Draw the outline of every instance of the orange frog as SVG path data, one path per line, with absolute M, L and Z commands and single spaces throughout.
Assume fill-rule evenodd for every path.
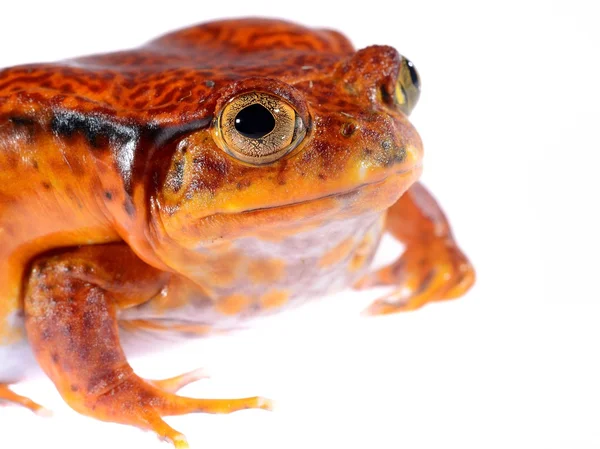
M 193 373 L 161 381 L 144 380 L 133 372 L 120 345 L 119 329 L 198 334 L 235 328 L 241 322 L 348 287 L 395 286 L 393 292 L 373 304 L 367 312 L 375 315 L 415 309 L 429 302 L 459 297 L 474 283 L 474 270 L 457 245 L 443 211 L 417 179 L 421 173 L 422 143 L 407 117 L 419 98 L 419 78 L 413 64 L 389 46 L 372 46 L 356 51 L 342 34 L 274 20 L 246 19 L 213 22 L 173 32 L 134 50 L 73 59 L 57 63 L 20 66 L 0 70 L 0 399 L 40 411 L 39 405 L 9 390 L 35 359 L 73 410 L 95 418 L 151 430 L 180 448 L 188 447 L 184 437 L 165 423 L 162 416 L 195 412 L 224 413 L 251 408 L 270 409 L 270 401 L 259 396 L 239 399 L 195 399 L 176 395 L 176 390 L 198 377 Z M 392 265 L 371 273 L 368 266 L 386 230 L 407 247 Z

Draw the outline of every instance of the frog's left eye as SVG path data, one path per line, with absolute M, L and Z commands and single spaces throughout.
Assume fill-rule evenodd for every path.
M 418 101 L 420 94 L 420 78 L 414 64 L 409 60 L 403 57 L 395 90 L 395 98 L 398 105 L 405 114 L 409 115 Z
M 217 117 L 216 128 L 218 138 L 217 143 L 228 153 L 242 161 L 256 165 L 268 164 L 282 157 L 296 147 L 304 136 L 306 131 L 303 121 L 292 106 L 284 100 L 271 94 L 253 91 L 235 97 L 226 105 Z

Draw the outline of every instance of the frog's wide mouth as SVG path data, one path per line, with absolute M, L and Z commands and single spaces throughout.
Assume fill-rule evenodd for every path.
M 220 212 L 212 216 L 221 215 L 244 214 L 259 212 L 272 211 L 315 203 L 330 199 L 349 199 L 358 195 L 366 189 L 376 188 L 389 181 L 390 178 L 396 179 L 406 177 L 406 175 L 415 174 L 415 180 L 420 174 L 422 170 L 422 164 L 418 164 L 410 168 L 396 171 L 385 177 L 367 182 L 362 183 L 351 189 L 320 196 L 290 203 L 259 207 L 232 212 Z M 405 192 L 403 189 L 399 196 Z
M 185 248 L 202 248 L 223 242 L 248 237 L 253 237 L 265 240 L 278 240 L 302 231 L 317 228 L 329 222 L 348 219 L 367 214 L 379 214 L 394 204 L 398 199 L 418 178 L 421 172 L 421 165 L 416 165 L 408 169 L 394 172 L 382 178 L 366 182 L 347 190 L 285 204 L 268 205 L 258 208 L 214 213 L 194 221 L 186 231 L 169 236 Z
M 370 214 L 375 215 L 382 214 L 400 198 L 418 178 L 422 169 L 420 163 L 408 168 L 392 172 L 342 191 L 334 192 L 314 198 L 307 198 L 285 204 L 274 204 L 234 211 L 220 211 L 185 223 L 185 227 L 176 226 L 171 227 L 158 214 L 152 223 L 161 229 L 153 234 L 157 239 L 152 242 L 156 255 L 165 265 L 183 272 L 189 271 L 195 264 L 194 259 L 205 257 L 208 251 L 228 249 L 233 241 L 247 238 L 276 243 L 280 243 L 300 233 L 318 231 L 322 227 L 334 221 L 340 222 Z M 190 278 L 194 277 L 194 273 L 190 273 Z

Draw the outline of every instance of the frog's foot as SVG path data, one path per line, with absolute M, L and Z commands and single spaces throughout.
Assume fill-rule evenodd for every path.
M 473 284 L 475 280 L 475 272 L 467 258 L 452 239 L 436 239 L 426 244 L 409 246 L 401 257 L 393 263 L 379 270 L 369 274 L 358 282 L 354 287 L 360 289 L 379 286 L 396 286 L 393 292 L 379 299 L 366 309 L 364 313 L 368 315 L 380 315 L 398 312 L 415 310 L 430 302 L 457 298 L 466 292 Z
M 234 399 L 199 399 L 180 396 L 174 394 L 167 390 L 177 388 L 188 382 L 182 381 L 178 382 L 168 379 L 166 384 L 167 391 L 154 385 L 161 382 L 148 382 L 131 373 L 130 375 L 107 388 L 103 392 L 83 393 L 67 398 L 67 402 L 74 408 L 87 415 L 102 420 L 123 423 L 154 431 L 160 439 L 170 442 L 177 448 L 189 448 L 184 435 L 170 427 L 162 418 L 166 416 L 180 415 L 199 412 L 203 413 L 222 414 L 248 409 L 257 409 L 272 410 L 272 404 L 270 400 L 260 397 L 253 397 Z
M 185 397 L 174 394 L 176 390 L 202 377 L 202 371 L 195 371 L 162 381 L 144 380 L 136 375 L 127 360 L 120 343 L 117 313 L 120 301 L 130 305 L 132 293 L 151 298 L 160 289 L 160 285 L 151 284 L 156 277 L 150 269 L 135 261 L 128 264 L 119 263 L 124 254 L 119 248 L 101 247 L 82 248 L 41 259 L 34 263 L 27 284 L 24 301 L 25 321 L 28 339 L 39 364 L 53 382 L 64 400 L 79 413 L 101 420 L 134 426 L 155 432 L 160 439 L 168 441 L 178 448 L 188 448 L 185 437 L 165 423 L 162 417 L 200 412 L 207 413 L 227 413 L 251 408 L 271 410 L 272 402 L 260 396 L 236 399 L 200 399 Z M 117 277 L 110 269 L 121 274 Z
M 30 399 L 17 394 L 11 390 L 7 384 L 0 383 L 0 404 L 6 402 L 16 404 L 24 407 L 39 415 L 43 416 L 47 416 L 51 414 L 49 410 L 40 405 L 36 403 Z

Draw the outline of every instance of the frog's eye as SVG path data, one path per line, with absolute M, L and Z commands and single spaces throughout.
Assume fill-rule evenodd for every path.
M 415 106 L 420 96 L 420 79 L 417 71 L 413 63 L 407 59 L 403 58 L 396 85 L 395 92 L 396 101 L 401 110 L 407 115 L 409 115 Z
M 260 92 L 249 92 L 233 98 L 223 109 L 217 117 L 216 127 L 217 143 L 227 152 L 241 161 L 257 165 L 267 164 L 282 157 L 296 147 L 304 136 L 306 131 L 304 123 L 293 107 L 284 100 L 271 94 Z

